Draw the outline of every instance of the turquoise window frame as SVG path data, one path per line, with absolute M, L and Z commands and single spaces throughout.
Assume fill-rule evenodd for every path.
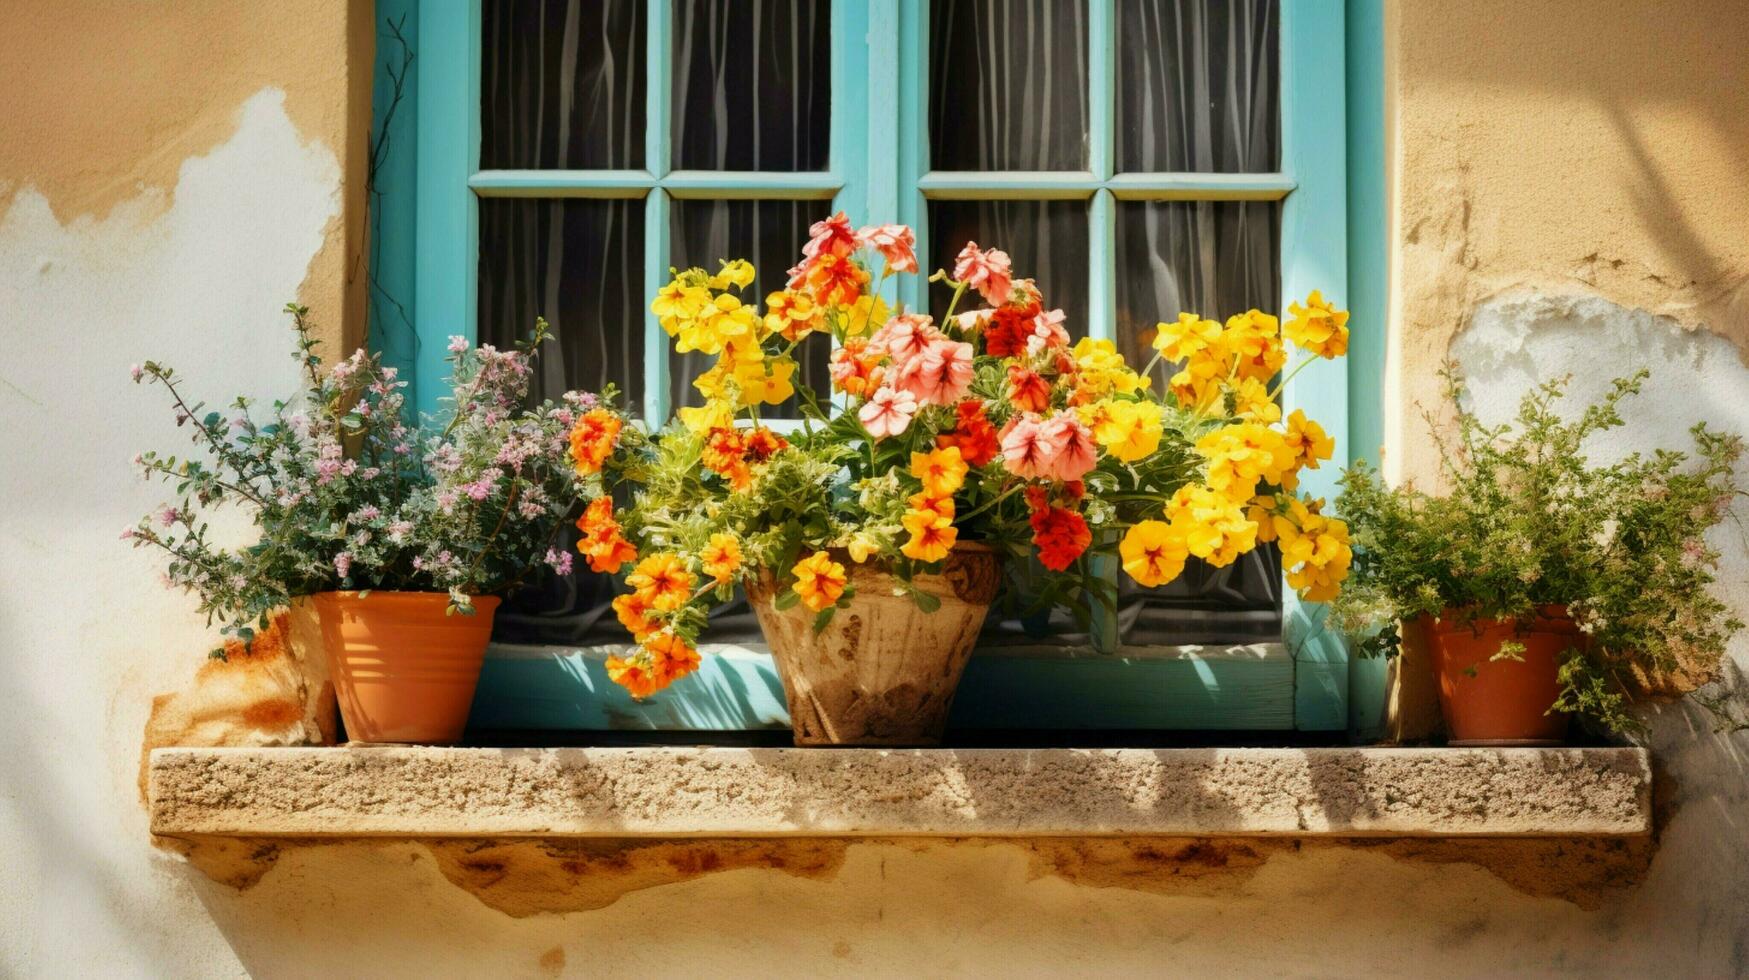
M 1353 445 L 1376 446 L 1382 348 L 1382 287 L 1351 278 L 1350 252 L 1375 260 L 1373 237 L 1356 237 L 1348 225 L 1352 209 L 1369 222 L 1382 219 L 1382 150 L 1363 139 L 1364 168 L 1350 166 L 1349 102 L 1379 96 L 1374 80 L 1382 17 L 1378 0 L 1283 0 L 1281 18 L 1281 170 L 1275 174 L 1119 173 L 1114 171 L 1115 0 L 1090 0 L 1090 165 L 1087 171 L 994 174 L 930 171 L 927 146 L 928 0 L 834 0 L 831 63 L 833 114 L 828 170 L 802 173 L 669 171 L 671 5 L 651 0 L 646 34 L 648 85 L 644 170 L 576 171 L 479 170 L 480 1 L 476 0 L 380 0 L 379 21 L 400 22 L 416 54 L 402 115 L 388 132 L 412 159 L 391 157 L 375 220 L 373 297 L 412 297 L 395 305 L 412 325 L 412 344 L 391 334 L 383 303 L 373 301 L 374 345 L 408 372 L 419 411 L 438 411 L 447 335 L 476 338 L 477 201 L 486 197 L 607 197 L 645 200 L 644 293 L 667 279 L 671 199 L 800 199 L 829 201 L 856 221 L 899 221 L 918 229 L 920 253 L 927 254 L 929 199 L 1081 199 L 1089 201 L 1090 336 L 1115 339 L 1115 205 L 1118 200 L 1278 200 L 1282 202 L 1281 288 L 1285 299 L 1319 289 L 1339 302 L 1357 299 L 1353 356 L 1345 361 L 1316 363 L 1292 379 L 1283 392 L 1284 407 L 1317 417 L 1336 440 L 1336 460 L 1351 459 Z M 1294 664 L 1292 724 L 1255 723 L 1194 709 L 1176 716 L 1196 723 L 1147 727 L 1286 727 L 1325 732 L 1348 727 L 1349 654 L 1343 643 L 1320 627 L 1322 612 L 1285 591 L 1283 638 Z M 645 329 L 645 418 L 665 418 L 668 412 L 667 339 L 650 316 Z M 1302 484 L 1313 493 L 1335 496 L 1335 469 L 1308 472 Z M 1206 661 L 1173 667 L 1197 685 L 1217 686 Z M 926 285 L 919 277 L 900 298 L 922 307 Z M 378 113 L 386 106 L 387 81 L 379 71 Z M 1115 623 L 1099 624 L 1106 644 L 1114 644 Z

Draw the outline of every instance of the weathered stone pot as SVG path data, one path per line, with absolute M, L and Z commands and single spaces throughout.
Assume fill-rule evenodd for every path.
M 894 594 L 899 581 L 874 563 L 859 565 L 840 552 L 832 556 L 845 566 L 856 595 L 819 634 L 814 632 L 815 613 L 799 604 L 782 611 L 773 606 L 781 581 L 767 569 L 746 584 L 747 593 L 781 674 L 796 745 L 920 746 L 939 745 L 958 682 L 1001 581 L 998 554 L 982 544 L 962 543 L 950 552 L 939 574 L 916 576 L 914 587 L 941 600 L 939 609 L 925 614 L 908 595 Z

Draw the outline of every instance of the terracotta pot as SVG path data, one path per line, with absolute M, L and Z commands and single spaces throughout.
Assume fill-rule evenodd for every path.
M 1534 620 L 1462 620 L 1458 611 L 1448 609 L 1431 626 L 1435 673 L 1438 679 L 1440 702 L 1452 745 L 1546 745 L 1563 743 L 1568 725 L 1567 714 L 1549 712 L 1560 693 L 1558 672 L 1564 652 L 1582 642 L 1583 636 L 1562 607 L 1544 607 Z M 1506 641 L 1523 644 L 1522 659 L 1492 659 Z
M 475 615 L 446 615 L 448 594 L 432 592 L 324 592 L 313 597 L 345 728 L 351 741 L 442 744 L 459 742 L 465 727 L 499 598 L 487 596 L 474 597 Z
M 747 584 L 747 592 L 783 680 L 796 745 L 925 746 L 939 744 L 957 685 L 1002 579 L 998 556 L 986 546 L 963 542 L 950 553 L 940 574 L 916 576 L 914 586 L 941 600 L 938 610 L 925 614 L 909 596 L 892 594 L 899 582 L 876 564 L 858 565 L 841 553 L 832 556 L 845 566 L 856 595 L 818 635 L 812 630 L 816 614 L 800 603 L 780 612 L 773 604 L 780 580 L 767 570 Z

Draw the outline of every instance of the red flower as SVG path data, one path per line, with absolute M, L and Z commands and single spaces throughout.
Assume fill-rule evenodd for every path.
M 1023 352 L 1027 339 L 1033 331 L 1033 321 L 1042 309 L 1037 301 L 1024 306 L 1006 305 L 993 311 L 985 331 L 986 353 L 998 357 L 1011 357 Z
M 996 430 L 985 414 L 984 404 L 978 399 L 969 399 L 959 403 L 956 408 L 956 421 L 953 431 L 939 435 L 935 443 L 940 447 L 959 447 L 963 459 L 970 467 L 980 467 L 990 462 L 999 453 L 1000 445 Z
M 1008 369 L 1007 378 L 1010 389 L 1009 399 L 1022 412 L 1045 413 L 1050 407 L 1051 386 L 1041 375 L 1019 364 L 1011 364 Z
M 1078 513 L 1065 508 L 1036 505 L 1045 502 L 1047 496 L 1041 491 L 1037 496 L 1028 488 L 1028 503 L 1034 507 L 1030 520 L 1041 564 L 1054 571 L 1065 571 L 1091 544 L 1091 533 L 1083 517 Z
M 749 431 L 745 439 L 745 448 L 747 457 L 754 462 L 764 463 L 778 452 L 788 447 L 788 442 L 780 435 L 769 429 L 763 428 L 756 428 Z

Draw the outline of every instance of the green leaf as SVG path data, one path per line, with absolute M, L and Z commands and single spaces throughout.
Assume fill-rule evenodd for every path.
M 940 609 L 941 603 L 940 598 L 930 593 L 918 590 L 914 590 L 911 594 L 915 604 L 923 613 L 933 613 Z
M 813 625 L 813 632 L 816 634 L 822 632 L 831 621 L 837 610 L 837 606 L 830 606 L 820 611 L 815 618 Z
M 797 605 L 800 600 L 800 596 L 791 589 L 785 589 L 776 596 L 773 604 L 775 609 L 779 611 L 787 610 Z

